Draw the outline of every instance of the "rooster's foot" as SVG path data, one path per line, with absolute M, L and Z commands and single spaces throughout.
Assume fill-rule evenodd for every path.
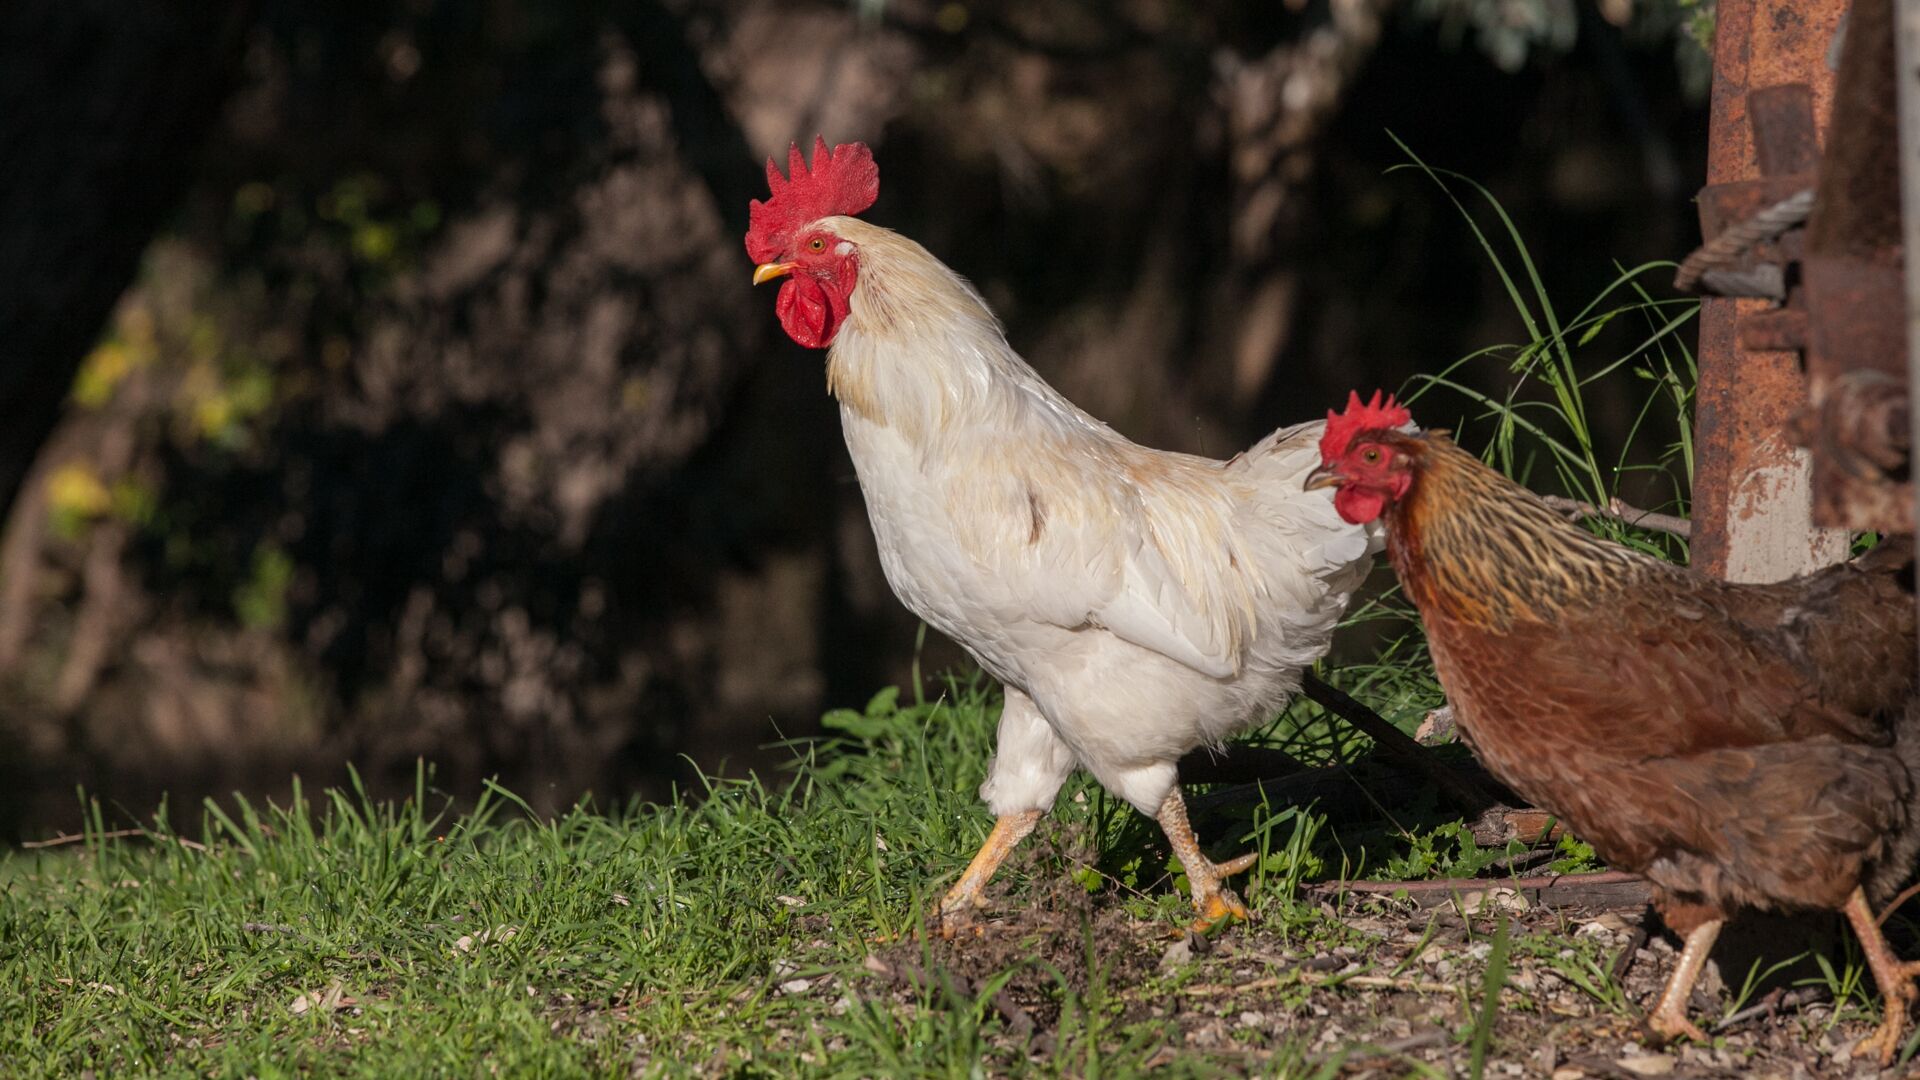
M 985 887 L 999 866 L 1018 843 L 1034 830 L 1043 812 L 1037 809 L 999 816 L 989 835 L 959 879 L 943 898 L 936 911 L 933 921 L 940 936 L 949 940 L 965 930 L 981 933 L 972 923 L 975 912 L 985 906 Z
M 944 940 L 951 940 L 966 933 L 979 934 L 975 917 L 978 901 L 971 897 L 962 897 L 957 905 L 949 906 L 954 899 L 950 892 L 940 905 L 936 908 L 928 922 L 928 928 Z
M 1217 865 L 1202 854 L 1187 817 L 1183 799 L 1177 787 L 1163 801 L 1157 818 L 1189 879 L 1193 900 L 1199 916 L 1192 928 L 1197 932 L 1208 932 L 1230 919 L 1245 922 L 1249 917 L 1247 906 L 1223 883 L 1226 877 L 1245 871 L 1257 862 L 1258 854 L 1248 854 Z
M 1216 878 L 1213 889 L 1204 893 L 1196 885 L 1194 901 L 1199 914 L 1191 929 L 1204 935 L 1230 921 L 1244 922 L 1251 918 L 1248 909 L 1236 894 L 1217 880 L 1245 870 L 1257 860 L 1257 855 L 1250 854 L 1223 864 L 1208 864 Z
M 952 914 L 940 913 L 935 917 L 933 930 L 941 939 L 950 941 L 958 937 L 969 937 L 978 938 L 986 936 L 984 929 L 973 917 L 971 913 L 957 913 Z

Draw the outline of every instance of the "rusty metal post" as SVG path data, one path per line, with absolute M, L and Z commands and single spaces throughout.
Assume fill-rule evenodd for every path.
M 1741 347 L 1739 325 L 1744 316 L 1766 316 L 1766 300 L 1716 298 L 1704 301 L 1701 319 L 1693 548 L 1694 565 L 1737 582 L 1779 580 L 1846 557 L 1847 534 L 1813 527 L 1808 455 L 1789 444 L 1786 425 L 1807 399 L 1797 351 Z M 1703 233 L 1711 238 L 1724 227 L 1813 184 L 1818 158 L 1819 127 L 1830 113 L 1834 82 L 1828 54 L 1846 8 L 1846 0 L 1722 0 L 1718 6 L 1710 128 L 1708 182 L 1699 199 Z M 1772 345 L 1758 325 L 1748 336 L 1755 345 Z

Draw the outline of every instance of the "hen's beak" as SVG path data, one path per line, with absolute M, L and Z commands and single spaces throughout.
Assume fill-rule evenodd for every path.
M 1336 487 L 1342 483 L 1343 479 L 1333 467 L 1323 464 L 1310 472 L 1304 481 L 1303 490 L 1313 490 Z
M 794 268 L 794 263 L 767 262 L 756 266 L 753 276 L 752 281 L 756 286 L 770 280 L 789 274 Z

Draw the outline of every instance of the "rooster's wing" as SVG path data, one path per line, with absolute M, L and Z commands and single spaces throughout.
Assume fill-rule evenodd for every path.
M 996 619 L 1103 629 L 1213 678 L 1232 678 L 1242 670 L 1257 632 L 1284 623 L 1288 612 L 1311 613 L 1363 565 L 1372 545 L 1368 534 L 1339 520 L 1326 493 L 1301 491 L 1302 479 L 1317 461 L 1312 446 L 1319 424 L 1281 430 L 1231 462 L 1160 452 L 1128 444 L 1035 449 L 1022 455 L 955 463 L 946 479 L 950 512 L 967 553 L 985 572 L 991 592 L 978 598 Z

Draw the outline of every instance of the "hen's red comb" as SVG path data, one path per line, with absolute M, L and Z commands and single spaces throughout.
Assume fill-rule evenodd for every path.
M 1345 453 L 1355 436 L 1369 430 L 1398 428 L 1411 420 L 1410 413 L 1389 395 L 1382 404 L 1382 392 L 1377 390 L 1369 401 L 1363 402 L 1355 391 L 1351 391 L 1345 412 L 1337 414 L 1330 409 L 1319 447 L 1324 463 L 1330 463 Z
M 750 204 L 750 228 L 744 239 L 749 255 L 757 264 L 772 261 L 783 252 L 796 229 L 822 217 L 857 214 L 872 205 L 878 194 L 878 172 L 871 151 L 864 143 L 839 144 L 829 150 L 823 138 L 817 135 L 810 169 L 797 142 L 790 147 L 788 170 L 792 178 L 783 177 L 772 157 L 767 160 L 766 170 L 771 196 L 767 201 L 753 200 Z

